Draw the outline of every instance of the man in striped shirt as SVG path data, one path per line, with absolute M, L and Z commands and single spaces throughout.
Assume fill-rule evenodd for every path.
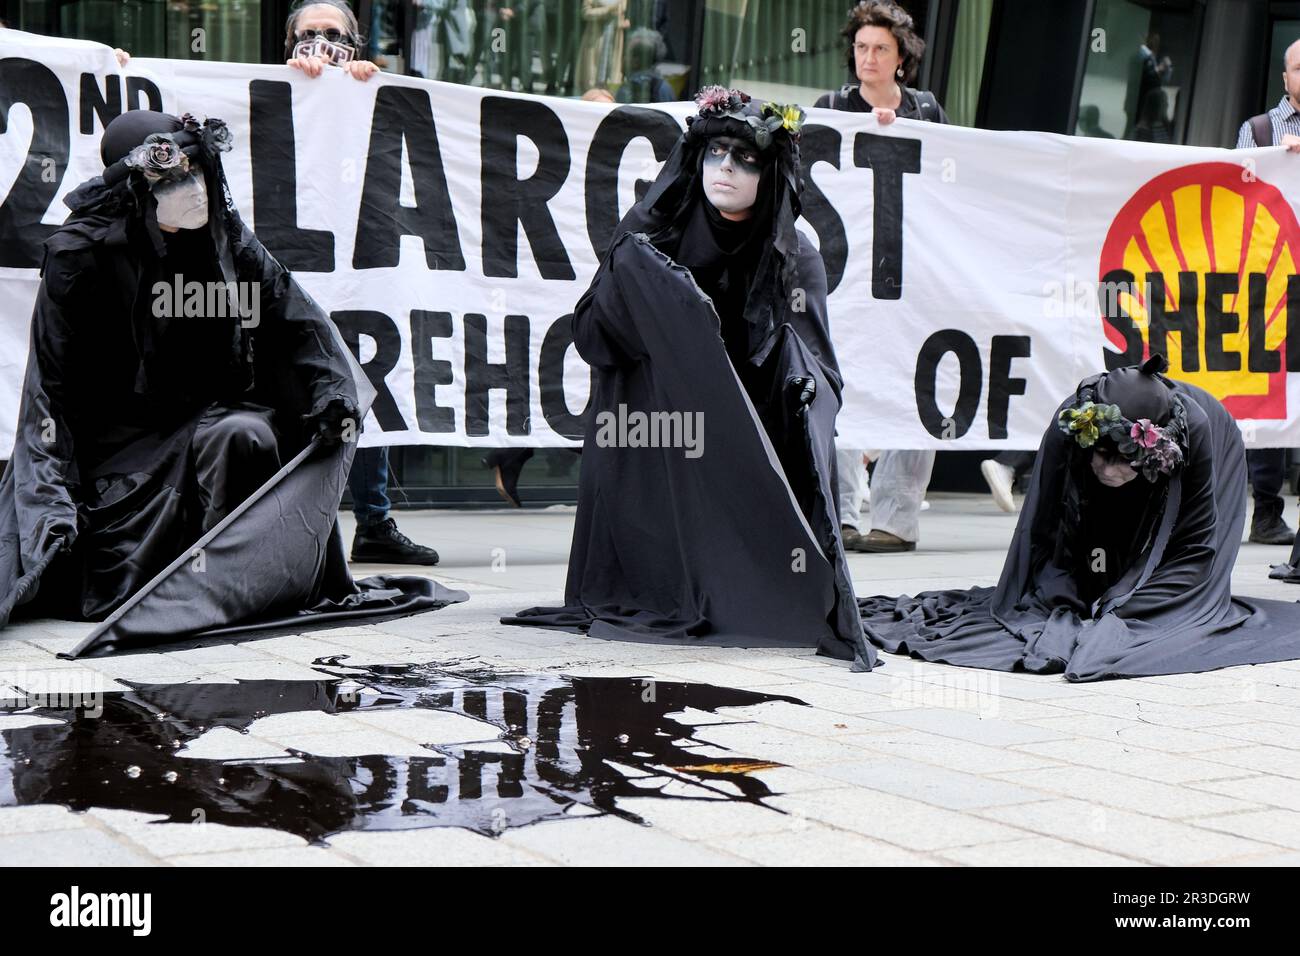
M 1300 152 L 1300 40 L 1289 46 L 1285 54 L 1285 68 L 1283 75 L 1285 95 L 1277 106 L 1261 117 L 1255 117 L 1242 124 L 1239 131 L 1236 148 L 1252 148 L 1258 146 L 1284 145 L 1292 152 Z M 1255 131 L 1257 127 L 1263 133 L 1263 122 L 1266 117 L 1271 135 L 1267 140 L 1260 142 Z
M 1286 465 L 1286 450 L 1281 448 L 1250 449 L 1247 453 L 1248 469 L 1255 503 L 1249 540 L 1255 543 L 1279 545 L 1292 545 L 1296 534 L 1283 520 L 1284 502 L 1281 493 Z M 1285 145 L 1290 152 L 1300 152 L 1300 40 L 1286 49 L 1283 82 L 1286 93 L 1278 105 L 1267 113 L 1247 120 L 1240 128 L 1236 145 L 1238 149 L 1260 146 Z

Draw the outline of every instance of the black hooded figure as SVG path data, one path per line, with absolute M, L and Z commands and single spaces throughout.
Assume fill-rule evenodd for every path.
M 133 110 L 110 121 L 100 142 L 105 171 L 68 194 L 71 217 L 46 243 L 13 454 L 0 484 L 0 627 L 18 613 L 105 622 L 73 653 L 102 652 L 228 628 L 248 630 L 288 623 L 301 627 L 343 618 L 409 614 L 465 598 L 422 578 L 350 579 L 334 522 L 357 429 L 373 394 L 329 319 L 244 226 L 229 197 L 219 155 L 230 148 L 229 132 L 220 120 Z
M 843 385 L 827 326 L 825 270 L 816 248 L 794 226 L 800 212 L 799 130 L 804 113 L 796 106 L 758 105 L 741 92 L 712 86 L 697 95 L 698 110 L 644 198 L 623 219 L 590 287 L 574 309 L 575 348 L 594 369 L 564 607 L 523 610 L 505 623 L 581 628 L 598 637 L 703 637 L 734 644 L 805 644 L 869 670 L 876 658 L 863 638 L 835 513 L 833 431 Z
M 870 597 L 860 602 L 868 639 L 887 650 L 934 662 L 999 670 L 1062 673 L 1072 681 L 1204 671 L 1229 666 L 1300 658 L 1300 604 L 1232 597 L 1231 574 L 1240 547 L 1246 502 L 1245 453 L 1238 426 L 1219 401 L 1200 388 L 1166 378 L 1164 356 L 1156 355 L 1141 364 L 1086 378 L 1058 409 L 1044 435 L 1026 499 L 997 587 L 922 593 L 914 597 Z

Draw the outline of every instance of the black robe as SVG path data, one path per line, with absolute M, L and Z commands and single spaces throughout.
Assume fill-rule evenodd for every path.
M 241 222 L 232 208 L 206 230 L 173 235 L 161 257 L 144 238 L 138 220 L 108 213 L 103 185 L 94 179 L 68 198 L 75 215 L 49 240 L 34 314 L 14 451 L 0 482 L 0 627 L 19 614 L 105 622 L 75 651 L 99 653 L 234 628 L 249 632 L 288 626 L 301 631 L 340 618 L 406 615 L 466 598 L 422 577 L 393 577 L 351 581 L 335 519 L 356 442 L 323 443 L 312 431 L 324 416 L 348 416 L 360 423 L 373 393 L 331 322 Z M 171 283 L 178 268 L 186 281 L 234 280 L 259 294 L 257 316 L 168 317 L 155 292 L 156 282 Z
M 1300 659 L 1300 604 L 1233 597 L 1229 588 L 1245 519 L 1246 465 L 1240 430 L 1223 405 L 1201 388 L 1173 381 L 1187 412 L 1188 445 L 1186 466 L 1152 488 L 1142 476 L 1120 489 L 1103 489 L 1090 474 L 1086 455 L 1053 422 L 1045 432 L 1027 495 L 997 587 L 922 593 L 913 597 L 866 597 L 859 602 L 868 638 L 887 650 L 935 662 L 991 669 L 1062 673 L 1072 681 L 1204 671 L 1234 665 Z M 1095 563 L 1098 553 L 1113 557 L 1108 568 Z
M 637 206 L 618 227 L 617 238 L 573 315 L 574 345 L 594 370 L 579 486 L 578 511 L 570 554 L 564 608 L 528 608 L 503 623 L 580 628 L 595 636 L 618 638 L 707 636 L 726 643 L 816 645 L 821 652 L 870 668 L 876 657 L 863 638 L 840 538 L 836 509 L 833 436 L 842 383 L 827 325 L 825 272 L 819 253 L 800 233 L 797 261 L 802 301 L 776 303 L 775 319 L 767 329 L 747 329 L 734 301 L 723 319 L 687 269 L 659 251 L 643 231 L 655 223 Z M 703 454 L 688 460 L 682 448 L 606 447 L 600 441 L 601 413 L 617 416 L 621 407 L 628 412 L 703 413 Z M 813 379 L 817 391 L 810 405 L 800 406 L 791 379 Z M 749 359 L 735 366 L 728 353 L 745 354 L 737 340 L 752 336 Z M 733 270 L 726 287 L 734 293 L 740 277 Z

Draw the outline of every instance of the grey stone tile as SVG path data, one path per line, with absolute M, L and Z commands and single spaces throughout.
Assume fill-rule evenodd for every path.
M 774 866 L 937 866 L 942 864 L 936 857 L 904 849 L 885 842 L 808 821 L 803 817 L 801 827 L 775 833 L 754 834 L 724 845 L 728 851 L 757 863 Z
M 1285 724 L 1259 721 L 1220 725 L 1207 729 L 1205 733 L 1221 736 L 1231 741 L 1234 746 L 1240 746 L 1242 742 L 1261 744 L 1287 749 L 1300 750 L 1300 729 Z
M 1206 755 L 1206 759 L 1228 766 L 1264 773 L 1269 773 L 1300 780 L 1300 751 L 1268 746 L 1258 745 L 1226 750 L 1218 750 Z
M 177 855 L 168 858 L 167 863 L 173 866 L 199 867 L 350 867 L 358 865 L 344 856 L 324 848 L 308 846 L 304 847 L 286 847 Z
M 874 719 L 939 735 L 991 746 L 1010 746 L 1056 740 L 1074 736 L 1064 731 L 1050 730 L 1022 725 L 1015 722 L 992 718 L 984 719 L 967 711 L 928 709 L 875 714 Z
M 74 813 L 62 805 L 42 804 L 40 805 L 12 806 L 0 808 L 0 836 L 83 828 L 86 824 L 84 814 Z
M 1090 867 L 1139 866 L 1144 864 L 1139 861 L 1093 848 L 1048 837 L 1030 837 L 1025 839 L 976 846 L 947 849 L 936 851 L 937 856 L 963 865 L 1015 867 L 1036 866 L 1086 866 Z
M 696 739 L 756 759 L 767 760 L 804 768 L 823 763 L 859 759 L 863 752 L 862 747 L 769 725 L 753 723 L 702 726 L 695 733 Z
M 87 816 L 133 845 L 158 858 L 171 857 L 185 854 L 307 846 L 307 841 L 293 834 L 267 828 L 231 826 L 203 821 L 203 817 L 191 815 L 192 822 L 182 823 L 160 822 L 166 817 L 130 811 L 102 808 L 87 810 Z
M 1213 794 L 1190 785 L 1174 785 L 1094 768 L 1072 767 L 1058 767 L 998 774 L 998 778 L 1042 791 L 1056 797 L 1065 797 L 1165 818 L 1176 819 L 1216 813 L 1234 812 L 1259 808 L 1259 804 L 1227 796 Z
M 733 855 L 608 815 L 584 820 L 544 822 L 505 832 L 499 839 L 502 843 L 566 865 L 633 866 L 713 866 L 744 865 L 745 861 Z
M 720 709 L 719 714 L 731 719 L 743 718 L 756 722 L 824 737 L 836 738 L 851 735 L 859 735 L 894 731 L 891 725 L 859 716 L 826 711 L 812 706 L 802 706 L 779 701 L 774 701 L 742 707 L 731 707 Z M 716 721 L 717 717 L 713 715 L 704 715 Z
M 1266 805 L 1300 812 L 1300 787 L 1293 778 L 1264 775 L 1251 775 L 1238 778 L 1196 782 L 1190 786 L 1203 791 L 1233 797 L 1249 803 Z
M 1063 799 L 1008 807 L 997 807 L 976 811 L 979 815 L 1054 837 L 1068 836 L 1069 840 L 1109 852 L 1160 865 L 1187 866 L 1215 863 L 1248 852 L 1264 852 L 1268 846 L 1192 825 L 1095 805 L 1084 801 Z
M 347 832 L 331 836 L 327 841 L 331 847 L 364 865 L 383 866 L 498 866 L 541 865 L 547 862 L 544 858 L 495 838 L 458 828 L 437 827 L 385 832 Z M 556 825 L 571 825 L 571 821 L 558 821 Z
M 949 847 L 967 846 L 1022 838 L 1027 835 L 1024 830 L 985 819 L 968 812 L 957 812 L 890 794 L 848 787 L 842 789 L 795 794 L 772 799 L 771 803 L 795 816 L 853 832 L 903 848 L 919 851 L 931 851 Z M 1022 807 L 1013 807 L 1009 811 L 1019 811 Z
M 791 822 L 788 816 L 775 808 L 742 802 L 675 800 L 645 797 L 624 799 L 619 802 L 619 808 L 635 814 L 656 830 L 694 841 L 705 841 L 732 852 L 753 834 L 774 833 L 790 830 Z
M 1143 747 L 1168 753 L 1197 753 L 1241 745 L 1226 738 L 1205 732 L 1155 725 L 1139 720 L 1097 715 L 1077 715 L 1057 717 L 1029 721 L 1033 726 L 1061 732 L 1061 736 L 1093 737 Z
M 1200 817 L 1194 821 L 1197 826 L 1235 835 L 1295 850 L 1300 850 L 1300 812 L 1280 809 L 1264 809 L 1255 811 Z
M 93 829 L 76 828 L 64 830 L 0 836 L 0 866 L 8 867 L 87 866 L 149 866 L 157 862 L 145 854 L 113 839 L 110 835 Z
M 1194 781 L 1219 779 L 1242 775 L 1223 762 L 1224 757 L 1231 750 L 1213 751 L 1213 759 L 1159 753 L 1153 750 L 1127 745 L 1119 742 L 1089 738 L 1080 738 L 1075 740 L 1059 740 L 1023 745 L 1016 748 L 1024 752 L 1052 758 L 1064 763 L 1091 767 L 1168 783 L 1186 783 Z
M 882 791 L 933 805 L 955 810 L 1030 802 L 1043 799 L 1042 794 L 1009 783 L 902 759 L 891 757 L 828 765 L 821 772 L 834 779 L 872 790 Z

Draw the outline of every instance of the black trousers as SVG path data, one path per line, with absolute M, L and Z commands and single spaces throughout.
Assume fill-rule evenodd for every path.
M 1284 501 L 1281 495 L 1286 465 L 1286 449 L 1282 448 L 1247 449 L 1247 466 L 1255 502 L 1254 523 L 1258 524 L 1263 519 L 1283 516 Z

